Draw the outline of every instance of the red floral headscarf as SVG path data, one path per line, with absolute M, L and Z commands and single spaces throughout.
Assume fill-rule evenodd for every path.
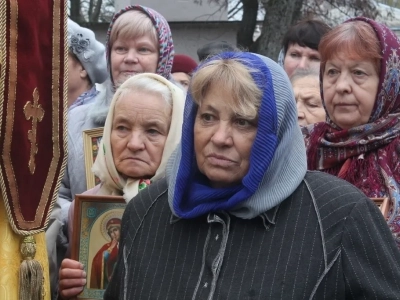
M 380 43 L 382 53 L 380 77 L 376 99 L 370 118 L 367 124 L 344 130 L 340 128 L 330 120 L 328 115 L 326 122 L 318 123 L 303 128 L 307 148 L 308 170 L 318 170 L 335 175 L 351 183 L 360 189 L 369 197 L 390 197 L 392 206 L 388 222 L 400 248 L 400 102 L 400 42 L 396 35 L 386 26 L 366 18 L 354 18 L 346 22 L 361 21 L 367 22 L 374 30 Z

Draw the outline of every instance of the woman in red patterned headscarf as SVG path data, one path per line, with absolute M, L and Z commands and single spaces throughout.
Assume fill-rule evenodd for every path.
M 335 175 L 355 185 L 369 197 L 389 197 L 391 201 L 391 209 L 387 221 L 399 247 L 400 245 L 400 91 L 400 42 L 396 35 L 386 26 L 365 18 L 354 18 L 338 26 L 322 38 L 319 50 L 322 56 L 321 67 L 322 92 L 328 121 L 303 128 L 306 140 L 308 161 L 308 169 L 318 170 Z

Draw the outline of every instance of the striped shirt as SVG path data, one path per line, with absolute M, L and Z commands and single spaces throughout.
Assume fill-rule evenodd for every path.
M 355 187 L 342 180 L 327 174 L 316 172 L 308 172 L 303 181 L 293 194 L 278 206 L 253 219 L 246 220 L 235 217 L 225 212 L 213 213 L 194 219 L 180 219 L 173 217 L 167 201 L 168 188 L 165 179 L 154 183 L 135 197 L 128 205 L 122 221 L 122 236 L 118 262 L 112 280 L 106 291 L 104 299 L 296 299 L 400 299 L 400 255 L 389 229 L 378 208 Z

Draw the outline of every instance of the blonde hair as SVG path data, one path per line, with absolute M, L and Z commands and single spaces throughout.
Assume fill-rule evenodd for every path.
M 149 17 L 144 13 L 140 11 L 135 10 L 131 10 L 120 15 L 115 22 L 110 33 L 109 44 L 110 49 L 115 41 L 119 38 L 126 40 L 134 39 L 138 37 L 149 36 L 154 44 L 159 48 L 158 34 L 154 25 Z
M 212 87 L 216 87 L 229 91 L 232 97 L 228 100 L 230 106 L 235 113 L 244 117 L 253 118 L 257 117 L 259 108 L 261 104 L 262 92 L 253 79 L 251 73 L 260 71 L 250 69 L 237 58 L 231 59 L 216 59 L 206 63 L 193 75 L 190 85 L 190 92 L 194 101 L 197 105 L 201 106 L 203 100 Z

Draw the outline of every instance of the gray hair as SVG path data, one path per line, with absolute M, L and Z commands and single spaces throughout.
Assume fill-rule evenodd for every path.
M 154 78 L 148 77 L 140 77 L 136 79 L 134 75 L 133 78 L 130 78 L 124 82 L 125 83 L 118 88 L 116 93 L 119 99 L 135 91 L 148 93 L 160 95 L 165 102 L 172 108 L 172 95 L 170 90 L 168 86 Z
M 307 69 L 296 69 L 295 71 L 290 78 L 291 84 L 293 85 L 295 81 L 296 81 L 299 79 L 309 77 L 315 77 L 319 84 L 320 79 L 319 78 L 319 69 L 309 68 Z

